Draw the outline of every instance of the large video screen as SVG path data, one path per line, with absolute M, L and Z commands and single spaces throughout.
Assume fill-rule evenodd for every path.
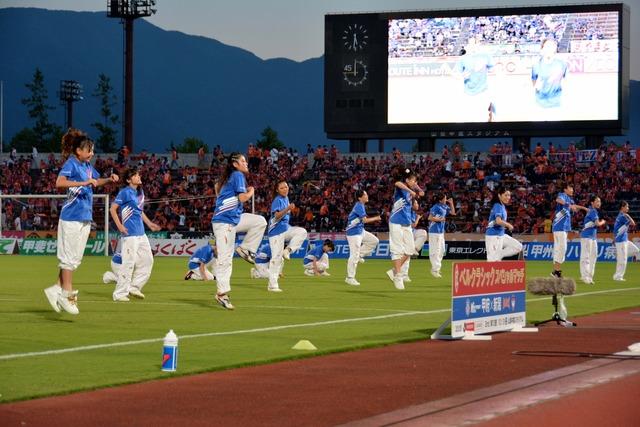
M 395 17 L 388 20 L 387 124 L 411 124 L 617 120 L 619 116 L 619 48 L 620 14 L 616 11 L 597 12 L 403 19 Z

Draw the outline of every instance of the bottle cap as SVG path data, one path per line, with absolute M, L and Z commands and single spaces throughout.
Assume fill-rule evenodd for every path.
M 164 339 L 164 344 L 167 345 L 174 345 L 174 346 L 178 344 L 178 338 L 177 336 L 172 329 L 166 334 L 166 335 Z

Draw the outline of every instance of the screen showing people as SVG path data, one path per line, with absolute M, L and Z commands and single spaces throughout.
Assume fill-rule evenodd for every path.
M 619 12 L 605 12 L 570 13 L 534 15 L 481 16 L 414 19 L 392 19 L 388 21 L 388 124 L 561 121 L 618 120 L 619 48 Z

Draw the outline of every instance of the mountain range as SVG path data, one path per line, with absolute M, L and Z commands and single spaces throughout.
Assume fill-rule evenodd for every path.
M 323 57 L 298 62 L 283 58 L 264 60 L 250 52 L 213 39 L 160 29 L 141 18 L 134 22 L 134 149 L 162 152 L 172 143 L 180 144 L 186 137 L 200 138 L 210 146 L 220 144 L 226 151 L 243 148 L 258 139 L 263 129 L 269 126 L 277 131 L 280 139 L 288 146 L 301 150 L 308 144 L 330 144 L 323 130 Z M 56 98 L 60 80 L 76 80 L 84 86 L 84 99 L 74 104 L 74 125 L 95 135 L 90 123 L 100 120 L 98 99 L 92 96 L 101 73 L 109 76 L 119 103 L 114 110 L 120 114 L 123 90 L 123 28 L 118 19 L 108 19 L 105 12 L 80 12 L 48 10 L 33 8 L 0 8 L 0 78 L 4 83 L 4 140 L 7 145 L 15 133 L 30 123 L 25 106 L 19 101 L 29 94 L 25 84 L 31 81 L 37 66 L 43 73 L 49 96 L 48 103 L 57 108 L 50 112 L 50 119 L 63 126 L 65 119 L 65 109 Z M 631 81 L 631 140 L 640 141 L 640 82 Z

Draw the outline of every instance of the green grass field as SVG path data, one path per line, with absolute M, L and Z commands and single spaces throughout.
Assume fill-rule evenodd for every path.
M 413 260 L 411 271 L 412 281 L 404 292 L 396 290 L 383 272 L 391 266 L 389 261 L 369 260 L 358 268 L 359 288 L 344 284 L 346 260 L 332 260 L 331 277 L 312 278 L 302 275 L 301 260 L 291 260 L 285 267 L 285 278 L 281 280 L 282 293 L 266 292 L 266 280 L 249 279 L 250 264 L 235 260 L 231 297 L 236 311 L 226 311 L 213 303 L 214 282 L 185 282 L 186 258 L 157 258 L 151 279 L 145 288 L 146 300 L 115 304 L 111 299 L 112 285 L 104 285 L 100 279 L 110 263 L 106 257 L 86 257 L 75 275 L 75 287 L 80 290 L 78 316 L 54 313 L 42 291 L 54 282 L 57 272 L 55 257 L 0 256 L 0 373 L 0 402 L 4 402 L 155 379 L 355 349 L 425 339 L 448 317 L 451 291 L 451 264 L 445 262 L 442 279 L 434 279 L 428 273 L 428 260 Z M 567 300 L 570 317 L 640 305 L 639 264 L 629 263 L 625 283 L 611 281 L 614 263 L 600 263 L 597 267 L 595 287 L 578 283 L 578 293 Z M 178 373 L 160 372 L 162 338 L 171 328 L 180 336 Z M 550 298 L 528 295 L 528 321 L 544 320 L 553 313 Z M 551 263 L 528 262 L 527 277 L 548 276 Z M 319 350 L 311 352 L 292 350 L 292 346 L 300 339 L 310 340 Z M 565 276 L 578 277 L 578 263 L 566 263 L 564 270 Z

